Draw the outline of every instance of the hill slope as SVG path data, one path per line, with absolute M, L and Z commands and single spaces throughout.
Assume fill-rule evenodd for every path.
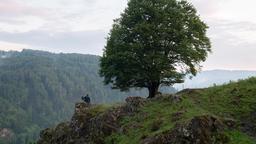
M 72 115 L 75 102 L 79 102 L 82 95 L 89 94 L 93 103 L 110 103 L 123 101 L 128 95 L 146 95 L 146 91 L 134 91 L 126 93 L 120 92 L 116 90 L 111 90 L 110 86 L 103 86 L 102 79 L 98 75 L 99 66 L 98 65 L 99 57 L 91 55 L 71 54 L 55 54 L 46 52 L 29 50 L 25 50 L 21 52 L 0 52 L 0 144 L 2 139 L 10 139 L 8 143 L 23 144 L 33 140 L 37 139 L 40 130 L 53 125 L 61 121 L 69 119 Z
M 163 95 L 151 100 L 147 100 L 139 97 L 131 97 L 126 99 L 126 103 L 122 105 L 116 105 L 111 107 L 102 105 L 97 105 L 89 106 L 83 103 L 78 103 L 71 121 L 59 124 L 57 127 L 47 129 L 41 132 L 40 139 L 37 144 L 46 144 L 48 143 L 63 144 L 93 143 L 97 144 L 101 143 L 118 144 L 136 144 L 140 143 L 145 144 L 181 144 L 185 143 L 211 144 L 221 143 L 234 144 L 256 144 L 256 78 L 251 78 L 247 80 L 242 80 L 236 83 L 230 83 L 226 85 L 213 87 L 205 89 L 190 89 L 184 90 L 174 95 Z

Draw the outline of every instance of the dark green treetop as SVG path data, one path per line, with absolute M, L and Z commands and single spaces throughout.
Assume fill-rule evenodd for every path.
M 154 97 L 157 92 L 160 85 L 171 85 L 183 82 L 184 76 L 187 74 L 195 75 L 200 69 L 200 63 L 206 60 L 208 53 L 211 52 L 211 46 L 209 38 L 205 35 L 208 27 L 200 18 L 195 8 L 189 2 L 182 0 L 129 0 L 127 9 L 121 14 L 121 18 L 114 20 L 113 27 L 107 39 L 107 44 L 104 50 L 104 53 L 100 65 L 101 66 L 100 75 L 104 77 L 104 82 L 107 84 L 112 84 L 113 88 L 117 88 L 123 90 L 128 90 L 133 87 L 138 88 L 148 88 L 150 98 Z

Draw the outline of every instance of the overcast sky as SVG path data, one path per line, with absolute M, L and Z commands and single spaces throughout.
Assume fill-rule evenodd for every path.
M 105 44 L 105 39 L 110 29 L 114 19 L 120 16 L 120 14 L 126 6 L 127 0 L 0 0 L 0 50 L 20 50 L 24 48 L 43 50 L 54 52 L 75 53 L 94 54 L 101 55 Z M 211 38 L 213 52 L 204 64 L 204 70 L 217 69 L 244 70 L 256 70 L 256 8 L 255 10 L 256 0 L 190 0 L 198 10 L 201 17 L 210 27 L 207 35 Z

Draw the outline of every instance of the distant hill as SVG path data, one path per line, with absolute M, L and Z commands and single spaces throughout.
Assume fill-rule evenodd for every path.
M 99 56 L 76 54 L 55 54 L 46 52 L 30 50 L 24 50 L 21 52 L 6 52 L 0 51 L 0 135 L 7 133 L 12 137 L 7 143 L 20 144 L 25 144 L 36 139 L 40 130 L 70 118 L 73 112 L 75 103 L 82 100 L 80 100 L 82 95 L 89 94 L 93 103 L 106 103 L 121 102 L 128 96 L 134 96 L 139 95 L 146 96 L 148 92 L 144 90 L 138 91 L 133 90 L 125 93 L 117 90 L 112 90 L 110 86 L 104 86 L 102 81 L 104 80 L 98 76 L 99 64 Z M 162 88 L 167 92 L 174 92 L 174 88 Z M 0 143 L 2 144 L 5 138 L 0 136 Z
M 204 88 L 209 87 L 215 85 L 220 85 L 225 83 L 229 83 L 231 81 L 236 81 L 240 79 L 246 79 L 253 76 L 256 76 L 256 71 L 241 71 L 219 70 L 213 70 L 209 71 L 203 71 L 196 76 L 191 79 L 187 78 L 184 84 L 181 84 L 175 85 L 175 88 L 179 89 L 188 88 Z

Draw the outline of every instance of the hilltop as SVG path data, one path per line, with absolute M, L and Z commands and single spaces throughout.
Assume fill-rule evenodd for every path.
M 101 144 L 99 143 L 114 144 L 160 144 L 158 143 L 169 144 L 171 143 L 176 144 L 190 143 L 197 144 L 219 144 L 223 143 L 232 144 L 255 144 L 256 142 L 256 85 L 256 78 L 252 78 L 245 80 L 241 80 L 238 82 L 231 82 L 225 85 L 212 87 L 204 89 L 187 89 L 172 95 L 159 95 L 153 99 L 146 99 L 138 97 L 130 97 L 126 99 L 126 103 L 119 105 L 105 106 L 107 105 L 87 105 L 83 103 L 77 103 L 75 113 L 70 121 L 64 122 L 58 125 L 54 128 L 49 128 L 41 132 L 38 144 L 47 144 L 51 143 L 58 144 L 69 144 L 90 143 Z

